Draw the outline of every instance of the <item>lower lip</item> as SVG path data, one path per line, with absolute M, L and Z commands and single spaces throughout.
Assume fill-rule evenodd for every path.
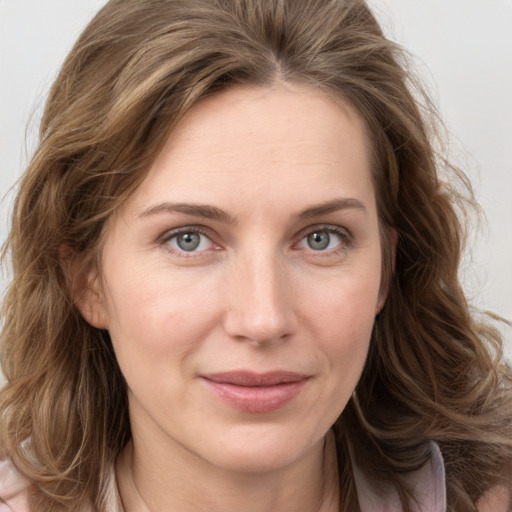
M 204 379 L 211 390 L 222 400 L 231 406 L 245 412 L 256 413 L 266 413 L 278 410 L 283 407 L 297 397 L 307 381 L 307 379 L 268 386 L 243 386 L 227 383 L 220 383 Z

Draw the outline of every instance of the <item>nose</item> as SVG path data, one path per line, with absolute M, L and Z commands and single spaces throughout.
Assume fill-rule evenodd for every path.
M 256 345 L 265 345 L 279 343 L 290 337 L 295 332 L 297 325 L 297 318 L 293 302 L 293 291 L 285 264 L 274 255 L 259 253 L 241 259 L 237 262 L 235 271 L 231 274 L 227 291 L 229 304 L 226 312 L 224 324 L 226 333 L 235 339 L 248 341 Z

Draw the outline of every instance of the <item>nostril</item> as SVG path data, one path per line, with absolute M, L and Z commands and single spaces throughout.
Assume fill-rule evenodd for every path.
M 254 303 L 245 307 L 241 306 L 230 309 L 225 320 L 225 330 L 230 336 L 239 340 L 248 341 L 256 345 L 262 345 L 284 341 L 290 337 L 295 329 L 296 322 L 291 308 L 282 304 L 278 307 L 274 307 L 271 312 L 266 307 L 264 310 L 254 307 Z
M 273 245 L 267 250 L 253 251 L 244 251 L 238 260 L 235 276 L 226 289 L 228 304 L 225 320 L 225 329 L 228 335 L 239 340 L 245 340 L 257 345 L 281 342 L 288 339 L 296 329 L 296 317 L 294 309 L 294 299 L 286 271 L 281 265 L 281 261 L 275 257 Z

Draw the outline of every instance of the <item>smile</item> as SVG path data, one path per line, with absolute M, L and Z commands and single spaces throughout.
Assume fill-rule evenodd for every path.
M 286 371 L 279 371 L 260 374 L 244 371 L 222 373 L 205 375 L 201 376 L 212 392 L 227 404 L 244 412 L 257 413 L 265 413 L 275 411 L 283 407 L 299 395 L 303 387 L 308 382 L 309 377 L 305 375 Z

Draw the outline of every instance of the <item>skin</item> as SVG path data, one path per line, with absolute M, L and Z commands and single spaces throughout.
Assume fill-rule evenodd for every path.
M 510 512 L 512 505 L 512 491 L 510 485 L 502 484 L 498 484 L 486 492 L 479 500 L 477 504 L 477 508 L 479 512 Z M 507 480 L 512 483 L 512 475 L 507 472 Z
M 374 319 L 385 299 L 380 291 L 381 251 L 375 196 L 370 171 L 369 147 L 363 123 L 352 106 L 312 89 L 280 84 L 270 88 L 235 87 L 198 103 L 181 121 L 154 162 L 144 182 L 107 224 L 100 278 L 91 272 L 80 306 L 86 319 L 96 327 L 108 329 L 128 388 L 133 439 L 119 458 L 116 474 L 125 511 L 314 511 L 338 510 L 336 463 L 329 429 L 345 407 L 359 379 L 367 354 Z M 244 411 L 220 399 L 205 382 L 204 374 L 244 369 L 260 373 L 282 369 L 308 376 L 298 395 L 277 410 L 262 412 Z M 200 236 L 200 247 L 190 252 L 180 249 L 175 229 Z M 330 240 L 326 249 L 312 248 L 310 235 L 316 232 Z

